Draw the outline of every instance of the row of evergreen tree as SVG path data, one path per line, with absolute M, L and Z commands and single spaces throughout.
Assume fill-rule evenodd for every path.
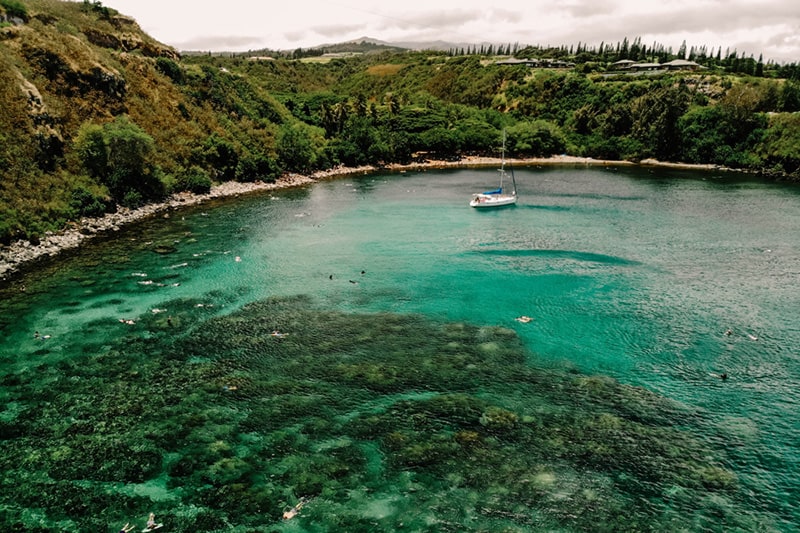
M 764 61 L 762 53 L 757 59 L 752 55 L 727 48 L 723 51 L 723 47 L 709 48 L 705 45 L 688 47 L 685 40 L 676 52 L 671 47 L 655 42 L 650 46 L 643 44 L 640 36 L 630 41 L 627 37 L 615 44 L 602 42 L 597 47 L 580 42 L 576 45 L 548 46 L 521 46 L 517 43 L 496 46 L 489 44 L 450 48 L 447 53 L 451 56 L 470 55 L 490 56 L 495 55 L 509 55 L 522 58 L 555 59 L 569 60 L 577 64 L 594 63 L 610 64 L 622 60 L 630 60 L 641 62 L 665 63 L 675 59 L 685 59 L 709 68 L 723 70 L 724 72 L 754 76 L 793 79 L 800 79 L 800 65 L 796 62 L 781 65 L 772 60 Z
M 649 46 L 643 43 L 640 36 L 630 40 L 626 37 L 621 41 L 610 43 L 602 42 L 596 46 L 580 42 L 576 45 L 547 46 L 535 45 L 522 45 L 518 42 L 497 45 L 488 43 L 449 48 L 445 53 L 450 56 L 511 56 L 521 58 L 554 59 L 566 60 L 581 66 L 587 63 L 609 64 L 622 60 L 631 60 L 639 62 L 665 63 L 677 59 L 693 61 L 703 66 L 728 73 L 771 78 L 800 79 L 800 62 L 778 63 L 773 60 L 764 61 L 763 53 L 756 59 L 754 55 L 728 48 L 723 51 L 723 47 L 689 46 L 684 40 L 676 52 L 672 47 L 656 42 Z M 229 56 L 268 55 L 272 57 L 297 60 L 312 57 L 319 57 L 333 50 L 324 47 L 314 48 L 300 48 L 290 51 L 264 50 L 256 52 L 230 53 Z M 359 49 L 368 48 L 372 50 L 392 47 L 363 42 L 352 45 Z

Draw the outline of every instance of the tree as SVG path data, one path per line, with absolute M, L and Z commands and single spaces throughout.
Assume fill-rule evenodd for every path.
M 245 153 L 239 160 L 236 171 L 236 179 L 241 182 L 245 182 L 261 180 L 273 183 L 280 174 L 280 169 L 278 163 L 272 158 L 262 153 Z
M 460 151 L 462 141 L 458 131 L 449 129 L 444 127 L 436 127 L 420 133 L 420 139 L 424 146 L 431 152 L 442 158 L 452 157 Z
M 777 167 L 780 171 L 796 175 L 800 174 L 800 117 L 796 114 L 779 114 L 772 117 L 770 127 L 758 148 L 760 156 L 770 166 Z
M 681 151 L 678 157 L 683 161 L 690 163 L 725 163 L 720 156 L 722 150 L 729 149 L 729 136 L 727 132 L 727 123 L 719 107 L 715 106 L 695 107 L 682 116 L 679 121 L 679 127 L 681 142 Z
M 298 172 L 307 172 L 316 168 L 324 145 L 324 138 L 322 133 L 318 128 L 314 128 L 301 123 L 293 123 L 282 126 L 279 130 L 276 145 L 280 164 L 288 170 Z
M 793 81 L 787 81 L 782 85 L 780 97 L 780 107 L 782 111 L 789 112 L 793 112 L 800 111 L 800 83 Z
M 157 200 L 162 198 L 165 193 L 165 187 L 160 178 L 160 171 L 153 162 L 154 140 L 126 116 L 120 115 L 113 121 L 102 126 L 87 124 L 81 127 L 75 141 L 76 150 L 86 172 L 106 186 L 115 201 L 124 205 L 135 206 L 146 200 Z
M 235 178 L 238 161 L 238 154 L 233 144 L 219 135 L 215 133 L 206 139 L 199 153 L 199 163 L 203 164 L 211 169 L 214 175 L 221 181 L 228 181 Z
M 669 86 L 650 91 L 631 102 L 631 113 L 633 122 L 631 130 L 633 137 L 641 141 L 651 155 L 664 160 L 670 160 L 677 154 L 679 137 L 678 120 L 688 110 L 689 95 L 683 86 L 675 87 Z
M 677 55 L 679 59 L 687 59 L 687 44 L 685 40 L 684 40 L 679 48 Z
M 108 151 L 103 127 L 97 124 L 87 122 L 82 125 L 78 132 L 75 142 L 75 148 L 85 170 L 90 177 L 102 180 L 103 176 L 108 172 Z
M 566 144 L 563 134 L 555 124 L 542 120 L 538 120 L 531 122 L 523 122 L 508 128 L 509 152 L 514 155 L 523 156 L 543 157 L 564 152 Z

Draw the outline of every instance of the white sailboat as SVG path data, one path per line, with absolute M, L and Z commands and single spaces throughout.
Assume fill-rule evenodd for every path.
M 513 169 L 509 174 L 505 169 L 505 153 L 506 133 L 503 129 L 503 141 L 501 155 L 501 168 L 499 169 L 500 175 L 500 187 L 494 190 L 487 191 L 473 194 L 470 204 L 471 207 L 482 208 L 498 207 L 516 204 L 517 200 L 516 186 L 514 178 Z M 510 177 L 512 184 L 512 189 L 510 193 L 503 191 L 503 183 Z

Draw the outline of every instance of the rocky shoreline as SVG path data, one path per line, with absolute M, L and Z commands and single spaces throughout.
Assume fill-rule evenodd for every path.
M 213 187 L 208 194 L 196 194 L 185 192 L 175 194 L 162 203 L 148 205 L 135 209 L 121 208 L 102 217 L 80 219 L 60 232 L 49 232 L 36 244 L 23 240 L 16 241 L 9 246 L 0 246 L 0 280 L 6 280 L 22 269 L 40 259 L 55 256 L 67 250 L 74 249 L 95 236 L 117 231 L 127 224 L 167 211 L 198 204 L 212 199 L 305 185 L 329 178 L 358 174 L 362 174 L 380 170 L 397 171 L 442 168 L 477 167 L 498 165 L 501 161 L 497 158 L 479 157 L 467 157 L 457 161 L 428 161 L 404 165 L 393 164 L 381 169 L 373 166 L 354 167 L 338 167 L 308 175 L 286 174 L 274 182 L 226 182 Z M 506 161 L 520 166 L 533 165 L 579 165 L 630 166 L 636 164 L 625 161 L 612 161 L 562 155 L 548 158 L 512 159 Z M 680 165 L 685 168 L 705 169 L 716 167 L 703 165 Z M 672 165 L 650 160 L 641 164 L 647 165 Z
M 339 167 L 331 170 L 317 172 L 311 175 L 287 174 L 270 183 L 261 181 L 251 182 L 227 182 L 214 186 L 208 194 L 197 194 L 186 192 L 175 193 L 163 202 L 147 205 L 134 209 L 119 207 L 116 212 L 107 214 L 101 217 L 86 217 L 72 223 L 66 228 L 58 232 L 48 232 L 35 244 L 25 240 L 19 240 L 8 246 L 0 246 L 0 280 L 4 281 L 27 266 L 42 258 L 53 257 L 67 250 L 75 249 L 88 240 L 100 235 L 118 231 L 125 225 L 168 211 L 202 203 L 217 198 L 232 197 L 257 192 L 301 186 L 323 179 L 350 174 L 374 171 L 373 167 L 346 168 Z

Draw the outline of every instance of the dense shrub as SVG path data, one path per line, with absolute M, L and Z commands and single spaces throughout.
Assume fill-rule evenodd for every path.
M 179 179 L 179 186 L 181 189 L 189 191 L 196 194 L 206 194 L 210 192 L 212 184 L 212 181 L 207 171 L 195 165 L 184 172 Z
M 0 244 L 9 245 L 20 232 L 21 228 L 18 218 L 17 210 L 5 208 L 6 209 L 0 208 Z
M 162 73 L 170 78 L 174 82 L 178 84 L 183 83 L 184 79 L 183 69 L 174 61 L 168 58 L 162 57 L 156 58 L 156 68 Z
M 70 206 L 79 216 L 83 216 L 96 217 L 101 216 L 107 211 L 108 207 L 106 198 L 97 195 L 84 186 L 78 186 L 72 192 Z
M 274 159 L 262 154 L 245 154 L 240 159 L 236 171 L 236 180 L 243 182 L 248 182 L 262 180 L 262 181 L 273 182 L 280 175 L 281 170 L 277 163 Z
M 302 124 L 291 124 L 280 127 L 277 142 L 277 148 L 280 164 L 289 171 L 304 172 L 318 168 L 324 144 L 324 138 L 321 130 Z
M 215 133 L 208 137 L 200 148 L 195 151 L 192 157 L 193 161 L 197 164 L 210 169 L 215 178 L 221 181 L 228 181 L 235 178 L 239 159 L 236 149 L 232 142 Z
M 29 20 L 27 9 L 24 4 L 17 0 L 0 0 L 0 5 L 6 12 L 9 17 L 15 17 L 21 19 L 26 22 Z
M 165 187 L 160 178 L 160 171 L 152 161 L 154 149 L 154 140 L 124 115 L 117 117 L 114 121 L 101 126 L 91 123 L 83 124 L 75 141 L 75 149 L 86 172 L 107 186 L 112 197 L 117 202 L 127 206 L 139 205 L 141 202 L 162 199 L 165 193 Z
M 509 129 L 509 138 L 514 140 L 510 143 L 509 150 L 512 155 L 540 157 L 563 153 L 566 147 L 565 138 L 556 124 L 541 120 L 531 122 L 523 122 Z

